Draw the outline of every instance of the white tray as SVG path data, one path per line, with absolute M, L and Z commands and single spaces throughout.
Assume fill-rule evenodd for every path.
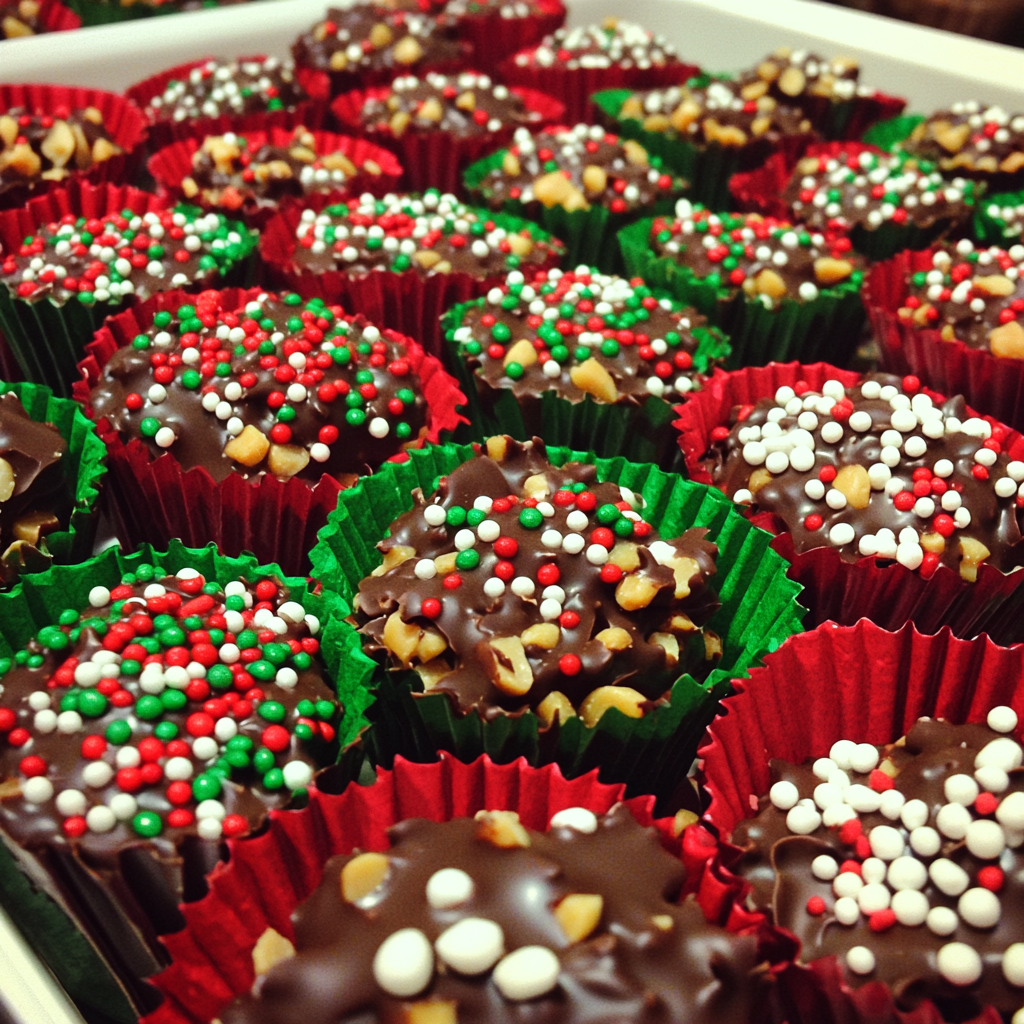
M 627 15 L 670 38 L 682 56 L 714 71 L 733 71 L 749 65 L 779 45 L 812 49 L 824 56 L 849 55 L 859 59 L 864 83 L 909 99 L 909 110 L 928 111 L 968 98 L 1002 105 L 1009 113 L 1024 112 L 1024 51 L 880 18 L 808 0 L 641 0 L 639 7 L 631 6 Z M 329 0 L 262 0 L 262 2 L 73 32 L 0 42 L 0 82 L 46 82 L 120 90 L 166 67 L 204 56 L 270 53 L 286 57 L 291 40 L 321 15 Z M 67 998 L 0 909 L 0 999 L 22 1024 L 84 1024 Z M 624 12 L 622 0 L 570 0 L 570 24 L 582 24 Z

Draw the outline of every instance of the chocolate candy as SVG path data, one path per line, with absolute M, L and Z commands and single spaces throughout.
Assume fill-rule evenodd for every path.
M 421 78 L 410 75 L 395 78 L 386 94 L 367 98 L 361 110 L 361 123 L 369 133 L 382 132 L 397 139 L 407 132 L 443 132 L 462 138 L 493 134 L 518 125 L 541 125 L 541 114 L 529 110 L 520 96 L 483 74 L 468 71 L 453 75 L 430 73 Z
M 282 480 L 297 476 L 313 486 L 325 473 L 350 482 L 419 439 L 426 422 L 426 404 L 402 337 L 315 300 L 305 303 L 296 295 L 262 295 L 241 308 L 223 307 L 218 292 L 207 292 L 175 311 L 157 312 L 152 326 L 112 356 L 90 398 L 95 417 L 106 417 L 124 438 L 142 438 L 155 457 L 168 450 L 185 469 L 202 466 L 219 482 L 234 472 L 246 479 L 271 474 Z
M 186 77 L 169 81 L 162 93 L 150 99 L 145 111 L 151 120 L 181 122 L 202 118 L 267 112 L 292 108 L 307 98 L 305 91 L 295 79 L 293 62 L 272 57 L 260 59 L 226 61 L 211 59 L 188 71 Z
M 945 341 L 957 340 L 975 349 L 989 349 L 995 356 L 1024 360 L 1024 288 L 1020 276 L 1024 263 L 1024 247 L 1018 244 L 1005 251 L 996 247 L 976 249 L 968 239 L 936 248 L 932 260 L 933 269 L 913 272 L 907 281 L 909 294 L 898 314 L 901 320 L 918 327 L 938 330 Z
M 9 584 L 23 571 L 42 571 L 48 567 L 49 559 L 39 550 L 46 535 L 67 525 L 72 501 L 61 463 L 69 446 L 54 425 L 32 421 L 16 394 L 6 393 L 0 397 L 0 550 L 0 579 Z
M 893 559 L 928 576 L 943 564 L 973 582 L 983 561 L 1007 573 L 1024 563 L 1021 527 L 1024 464 L 1002 451 L 1007 429 L 967 414 L 962 397 L 951 398 L 938 407 L 920 388 L 918 380 L 871 373 L 858 387 L 846 388 L 838 381 L 827 381 L 820 393 L 783 386 L 773 396 L 735 411 L 731 425 L 715 428 L 706 462 L 717 486 L 753 511 L 773 513 L 792 536 L 797 551 L 831 546 L 848 562 L 863 557 Z
M 357 853 L 328 860 L 321 885 L 294 915 L 297 956 L 280 963 L 258 982 L 255 995 L 243 997 L 222 1015 L 225 1024 L 280 1024 L 296 1018 L 370 1024 L 396 1019 L 454 1024 L 500 1024 L 528 1019 L 546 1024 L 597 1024 L 601 1021 L 627 1020 L 645 1024 L 671 1020 L 699 1024 L 746 1024 L 758 995 L 755 938 L 734 936 L 707 921 L 694 900 L 678 901 L 685 873 L 680 861 L 662 847 L 655 829 L 641 827 L 622 804 L 600 818 L 582 807 L 557 812 L 547 833 L 526 830 L 513 811 L 489 811 L 444 823 L 408 819 L 391 828 L 391 849 L 384 853 Z
M 703 538 L 707 530 L 692 529 L 673 539 L 664 539 L 638 514 L 644 499 L 611 483 L 598 483 L 594 465 L 580 463 L 552 466 L 539 439 L 522 444 L 500 435 L 489 440 L 485 451 L 442 478 L 436 493 L 428 497 L 416 490 L 414 508 L 392 523 L 388 538 L 379 544 L 385 559 L 378 572 L 362 581 L 354 603 L 370 652 L 382 652 L 392 666 L 417 670 L 427 690 L 447 693 L 460 709 L 475 707 L 486 717 L 530 707 L 546 721 L 578 713 L 591 725 L 612 705 L 638 718 L 686 671 L 702 671 L 714 643 L 706 647 L 701 627 L 720 605 L 708 582 L 715 570 L 716 546 Z
M 527 227 L 515 233 L 490 221 L 486 212 L 462 204 L 454 196 L 431 189 L 422 195 L 390 194 L 379 200 L 366 195 L 326 207 L 321 213 L 305 210 L 296 230 L 297 245 L 293 259 L 296 265 L 315 274 L 335 270 L 359 274 L 376 269 L 400 272 L 411 270 L 421 274 L 464 272 L 478 278 L 494 277 L 510 269 L 547 264 L 561 244 L 533 236 Z
M 735 295 L 738 291 L 772 309 L 786 299 L 808 302 L 817 299 L 822 289 L 858 287 L 863 277 L 863 260 L 851 251 L 851 244 L 846 236 L 830 237 L 808 231 L 802 226 L 755 214 L 713 214 L 700 205 L 681 199 L 676 206 L 676 218 L 655 217 L 649 242 L 656 255 L 663 256 L 691 270 L 696 277 L 715 285 L 723 296 Z
M 572 402 L 581 402 L 588 396 L 601 403 L 639 404 L 654 396 L 673 403 L 687 394 L 712 364 L 700 349 L 708 336 L 691 333 L 705 324 L 705 317 L 669 299 L 657 299 L 645 285 L 590 271 L 565 272 L 555 269 L 528 279 L 518 270 L 510 274 L 503 285 L 467 308 L 461 320 L 450 322 L 451 337 L 461 354 L 486 389 L 510 389 L 519 399 L 538 398 L 550 390 Z
M 560 206 L 568 211 L 589 209 L 593 206 L 602 206 L 617 215 L 651 208 L 655 202 L 677 195 L 685 188 L 685 182 L 661 170 L 661 159 L 650 157 L 644 147 L 634 140 L 624 140 L 598 126 L 579 124 L 571 129 L 552 129 L 533 135 L 526 129 L 517 129 L 512 144 L 505 152 L 501 165 L 490 171 L 471 192 L 492 209 L 499 210 L 509 200 L 546 207 Z
M 35 114 L 16 107 L 0 113 L 0 195 L 12 188 L 41 181 L 61 181 L 76 171 L 82 171 L 121 153 L 121 149 L 113 142 L 100 111 L 94 107 L 73 111 L 62 111 L 60 116 L 53 114 Z
M 653 34 L 636 23 L 609 17 L 600 24 L 558 29 L 534 48 L 515 55 L 514 62 L 519 67 L 551 67 L 558 65 L 570 70 L 616 67 L 644 69 L 681 63 L 674 48 L 664 36 Z
M 793 50 L 782 46 L 751 69 L 740 74 L 738 78 L 741 85 L 741 97 L 746 100 L 757 100 L 768 93 L 780 102 L 801 108 L 804 97 L 820 97 L 835 101 L 851 100 L 858 94 L 859 65 L 853 58 L 837 57 L 829 60 L 804 50 Z M 868 95 L 874 95 L 874 90 L 865 90 Z
M 143 299 L 158 291 L 189 287 L 202 281 L 212 282 L 252 251 L 255 237 L 240 223 L 184 204 L 173 208 L 139 215 L 128 209 L 99 218 L 75 217 L 72 213 L 26 237 L 17 252 L 0 253 L 0 279 L 15 297 L 31 301 L 45 299 L 59 305 L 74 299 L 86 305 L 134 296 Z
M 918 125 L 900 146 L 905 152 L 937 162 L 940 170 L 982 179 L 1003 176 L 1019 176 L 1024 164 L 1024 115 L 1007 113 L 997 106 L 985 107 L 974 100 L 953 104 L 950 109 L 936 112 Z
M 1021 847 L 1024 837 L 1024 776 L 1021 745 L 1007 734 L 1017 729 L 1017 715 L 1008 707 L 991 710 L 987 723 L 955 726 L 941 720 L 920 719 L 899 743 L 880 747 L 840 739 L 825 756 L 799 766 L 774 759 L 771 764 L 772 788 L 759 801 L 759 814 L 735 827 L 731 840 L 744 851 L 735 870 L 753 884 L 752 903 L 771 912 L 776 924 L 794 933 L 802 944 L 801 960 L 805 963 L 836 955 L 846 983 L 854 988 L 879 980 L 889 986 L 900 1009 L 911 1010 L 926 998 L 936 1003 L 946 1019 L 972 1018 L 991 1005 L 1007 1018 L 1024 1006 L 1024 927 L 1019 916 L 1024 899 Z

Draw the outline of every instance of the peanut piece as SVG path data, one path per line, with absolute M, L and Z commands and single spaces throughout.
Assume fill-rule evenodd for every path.
M 562 899 L 553 912 L 567 940 L 571 943 L 579 942 L 587 938 L 598 926 L 603 910 L 603 897 L 595 894 L 570 894 Z
M 543 474 L 533 474 L 524 481 L 523 490 L 527 497 L 541 500 L 547 497 L 550 492 L 547 477 Z
M 452 668 L 442 659 L 437 659 L 414 667 L 423 684 L 424 691 L 428 692 L 435 688 L 445 676 L 451 674 Z
M 410 65 L 421 59 L 424 51 L 418 41 L 412 36 L 407 35 L 400 40 L 394 47 L 392 53 L 394 59 L 397 64 Z
M 931 132 L 934 139 L 945 149 L 950 153 L 956 153 L 960 151 L 970 137 L 971 130 L 970 125 L 966 122 L 956 126 L 946 121 L 937 121 L 932 124 Z
M 947 342 L 952 342 L 957 340 L 953 326 L 950 324 L 944 324 L 940 330 L 940 340 Z M 904 317 L 904 319 L 908 319 L 909 317 Z M 991 342 L 991 333 L 989 339 Z
M 1015 173 L 1024 167 L 1024 153 L 1018 151 L 1011 153 L 1002 160 L 999 165 L 999 170 L 1005 173 Z
M 840 468 L 833 483 L 833 487 L 843 493 L 851 507 L 855 509 L 862 509 L 867 508 L 870 500 L 871 486 L 867 470 L 864 466 L 857 464 L 849 464 Z
M 648 643 L 662 647 L 665 652 L 666 658 L 666 667 L 670 668 L 677 664 L 679 660 L 679 643 L 677 638 L 673 634 L 665 632 L 654 632 L 647 639 Z
M 772 474 L 766 469 L 760 467 L 752 473 L 747 486 L 752 495 L 756 495 L 758 491 L 770 482 L 772 478 Z
M 441 259 L 440 254 L 432 250 L 420 250 L 413 255 L 413 259 L 424 269 L 430 269 L 436 266 Z
M 779 77 L 778 82 L 779 89 L 786 95 L 792 97 L 799 95 L 804 89 L 806 82 L 806 77 L 804 73 L 800 68 L 794 66 L 790 66 L 783 70 Z
M 96 125 L 103 125 L 103 116 L 101 111 L 95 106 L 86 107 L 82 112 L 83 118 Z
M 628 649 L 632 644 L 632 638 L 626 630 L 620 627 L 608 627 L 595 634 L 594 639 L 605 646 L 609 651 L 616 652 Z
M 580 715 L 588 727 L 593 727 L 608 710 L 614 708 L 631 718 L 640 718 L 643 714 L 641 705 L 648 700 L 644 695 L 628 686 L 601 686 L 591 692 L 580 707 Z
M 749 82 L 741 88 L 740 93 L 741 97 L 746 101 L 757 100 L 767 92 L 768 86 L 768 82 L 763 80 Z M 815 161 L 815 171 L 817 167 L 817 161 Z
M 108 160 L 122 152 L 120 148 L 105 138 L 101 137 L 95 140 L 92 147 L 91 156 L 93 163 L 100 163 Z
M 11 15 L 6 15 L 0 23 L 0 36 L 7 38 L 18 38 L 35 35 L 30 26 L 20 21 Z
M 608 561 L 617 566 L 625 573 L 629 573 L 639 568 L 640 562 L 637 543 L 629 541 L 618 541 L 609 553 Z
M 476 103 L 475 94 L 470 90 L 466 90 L 459 95 L 455 100 L 455 106 L 459 109 L 472 112 L 476 109 Z
M 387 877 L 390 861 L 385 854 L 378 852 L 367 852 L 356 856 L 344 865 L 340 877 L 342 898 L 349 903 L 356 903 L 364 899 L 380 886 Z
M 545 727 L 550 727 L 557 717 L 561 722 L 576 716 L 576 711 L 566 695 L 559 691 L 551 691 L 537 707 L 536 712 Z
M 45 511 L 29 512 L 14 523 L 12 532 L 16 540 L 37 546 L 41 538 L 59 527 L 59 520 L 54 514 Z
M 190 177 L 185 177 L 181 183 L 182 192 L 186 198 L 193 198 L 198 194 L 199 188 L 194 179 Z
M 629 96 L 624 102 L 619 112 L 619 117 L 640 120 L 643 116 L 643 107 L 641 99 L 636 96 Z
M 383 48 L 390 44 L 394 38 L 392 30 L 386 23 L 378 22 L 373 25 L 369 34 L 369 42 L 375 48 Z
M 406 1024 L 457 1024 L 457 1002 L 453 1001 L 431 1000 L 424 1000 L 409 1005 L 406 1011 Z
M 605 366 L 593 356 L 580 363 L 571 367 L 569 373 L 571 382 L 580 390 L 591 395 L 599 401 L 612 404 L 619 400 L 619 394 L 614 380 Z
M 503 849 L 524 848 L 530 847 L 532 842 L 528 832 L 520 822 L 518 814 L 513 811 L 483 811 L 476 812 L 475 818 L 480 824 L 477 830 L 477 838 L 489 842 L 495 846 Z
M 509 438 L 504 435 L 496 435 L 487 439 L 486 444 L 487 456 L 498 462 L 504 461 L 507 451 Z
M 432 661 L 447 650 L 448 644 L 442 634 L 434 627 L 423 628 L 416 650 L 416 656 L 421 663 L 427 663 Z
M 669 557 L 661 557 L 655 556 L 658 563 L 672 569 L 675 580 L 675 587 L 674 596 L 678 599 L 682 599 L 690 595 L 690 581 L 701 572 L 699 564 L 695 559 L 677 553 Z
M 502 169 L 504 173 L 511 177 L 518 177 L 521 172 L 521 166 L 517 156 L 510 151 L 506 151 L 502 161 Z
M 848 278 L 853 272 L 853 266 L 849 261 L 827 257 L 821 257 L 814 261 L 815 276 L 820 283 L 827 285 L 835 284 Z
M 642 122 L 644 130 L 651 132 L 666 132 L 671 125 L 669 118 L 666 115 L 657 113 L 646 116 Z
M 669 915 L 654 915 L 651 920 L 653 925 L 659 930 L 665 932 L 671 931 L 674 925 L 674 919 Z
M 383 170 L 375 160 L 366 160 L 363 165 L 363 169 L 365 173 L 371 176 L 380 176 Z M 347 176 L 355 173 L 356 169 L 349 161 L 340 154 L 338 154 L 338 161 Z M 333 170 L 333 165 L 327 161 L 331 158 L 324 158 L 324 165 Z M 351 171 L 348 170 L 348 166 L 351 166 Z
M 284 445 L 272 444 L 269 449 L 268 462 L 268 467 L 271 473 L 278 478 L 289 479 L 304 469 L 310 461 L 309 450 L 295 445 Z
M 269 926 L 259 938 L 252 952 L 252 956 L 254 971 L 257 977 L 263 976 L 279 963 L 294 956 L 295 948 L 291 941 Z
M 778 64 L 771 60 L 767 60 L 760 63 L 756 70 L 758 77 L 764 82 L 769 83 L 773 81 L 779 76 L 780 68 Z
M 634 140 L 628 139 L 623 142 L 623 151 L 628 163 L 638 166 L 647 166 L 649 161 L 647 151 L 641 144 Z
M 754 119 L 751 124 L 751 132 L 755 137 L 759 137 L 765 134 L 771 126 L 771 117 L 767 115 L 763 115 Z
M 597 165 L 588 165 L 584 170 L 582 174 L 582 182 L 586 191 L 592 194 L 599 194 L 603 192 L 607 186 L 607 174 L 604 168 Z
M 991 553 L 985 545 L 975 539 L 968 537 L 962 537 L 959 542 L 961 555 L 960 572 L 961 577 L 970 582 L 976 581 L 979 566 Z
M 655 582 L 649 576 L 638 573 L 634 573 L 623 577 L 616 586 L 615 595 L 616 602 L 626 611 L 631 611 L 648 606 L 658 592 L 659 588 Z
M 389 126 L 392 133 L 395 137 L 399 137 L 405 132 L 411 121 L 411 117 L 406 111 L 396 111 L 389 121 Z
M 519 637 L 524 647 L 533 645 L 546 650 L 552 649 L 558 644 L 560 637 L 560 628 L 553 622 L 535 624 L 527 628 Z
M 742 129 L 731 125 L 723 125 L 714 118 L 709 116 L 704 122 L 703 128 L 705 137 L 708 142 L 716 142 L 725 147 L 743 147 L 747 141 L 747 135 Z
M 698 627 L 694 624 L 692 620 L 688 615 L 681 613 L 677 613 L 672 616 L 663 627 L 673 632 L 687 633 L 696 631 Z
M 675 814 L 673 824 L 673 833 L 677 838 L 687 828 L 696 823 L 699 819 L 698 815 L 691 810 L 681 809 Z
M 434 562 L 438 575 L 446 575 L 454 570 L 457 556 L 457 552 L 451 552 L 435 557 Z
M 668 119 L 669 124 L 672 128 L 681 133 L 685 132 L 702 114 L 702 109 L 700 104 L 692 98 L 686 98 L 677 106 Z
M 382 576 L 396 566 L 406 561 L 415 555 L 415 549 L 407 545 L 396 544 L 384 552 L 383 563 L 370 572 L 372 576 Z
M 569 212 L 579 209 L 588 209 L 589 205 L 582 192 L 560 171 L 552 171 L 535 179 L 533 185 L 534 194 L 537 200 L 547 207 L 561 206 Z
M 436 123 L 440 121 L 443 115 L 443 109 L 439 100 L 435 97 L 428 97 L 421 105 L 416 115 L 421 119 L 432 121 Z
M 754 280 L 757 293 L 767 295 L 774 300 L 779 300 L 787 294 L 787 290 L 784 280 L 775 270 L 765 268 L 758 273 Z
M 452 269 L 450 262 L 447 260 L 442 260 L 433 266 L 434 273 L 445 274 L 450 273 Z
M 347 178 L 357 174 L 357 167 L 342 152 L 326 154 L 322 159 L 322 164 L 325 169 L 342 171 Z M 302 162 L 313 163 L 316 159 L 316 153 L 303 147 L 291 151 L 291 155 Z M 363 167 L 370 173 L 379 173 L 381 168 L 377 167 L 376 172 L 369 171 L 369 162 Z
M 22 794 L 21 787 L 18 778 L 11 778 L 0 781 L 0 801 L 11 799 L 20 798 Z
M 21 143 L 13 145 L 6 159 L 6 166 L 10 168 L 16 173 L 27 178 L 37 177 L 41 170 L 41 159 L 27 143 Z
M 18 135 L 18 125 L 16 119 L 7 114 L 0 115 L 0 141 L 5 146 L 12 146 Z
M 66 121 L 56 120 L 40 147 L 42 154 L 56 167 L 64 167 L 75 153 L 75 138 Z
M 12 465 L 6 459 L 0 458 L 0 502 L 5 502 L 10 499 L 14 492 L 16 484 L 16 478 Z
M 330 57 L 329 64 L 330 70 L 339 72 L 346 70 L 348 63 L 347 55 L 344 49 L 340 49 L 333 52 Z
M 1024 329 L 1018 321 L 1014 320 L 999 326 L 990 331 L 988 339 L 993 355 L 1005 358 L 1024 359 Z
M 707 660 L 714 660 L 721 657 L 724 649 L 722 641 L 720 637 L 710 630 L 706 630 L 704 634 L 705 654 Z
M 421 628 L 414 623 L 408 623 L 403 620 L 399 611 L 394 611 L 386 621 L 382 636 L 384 645 L 401 663 L 405 667 L 409 667 L 412 657 L 416 653 L 421 637 Z
M 488 674 L 495 687 L 504 693 L 514 696 L 521 696 L 527 693 L 534 684 L 533 672 L 525 653 L 523 643 L 518 636 L 496 638 L 489 641 L 487 647 L 491 654 L 488 666 Z
M 506 369 L 511 363 L 517 363 L 525 368 L 530 366 L 537 362 L 538 355 L 536 350 L 530 341 L 526 339 L 519 339 L 507 351 L 503 360 L 503 365 Z
M 511 234 L 506 237 L 513 254 L 522 257 L 529 255 L 532 251 L 534 247 L 534 242 L 528 235 L 522 233 L 518 234 Z
M 983 276 L 974 278 L 972 282 L 973 290 L 987 296 L 1005 297 L 1014 293 L 1015 283 L 1003 275 L 997 274 L 995 275 Z
M 922 548 L 927 551 L 941 555 L 945 549 L 945 538 L 937 532 L 921 535 L 920 543 Z

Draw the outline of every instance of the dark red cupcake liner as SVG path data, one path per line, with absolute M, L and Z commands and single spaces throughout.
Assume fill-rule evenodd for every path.
M 873 331 L 880 347 L 882 367 L 898 373 L 914 373 L 929 386 L 946 393 L 962 393 L 972 406 L 1020 431 L 1024 431 L 1024 361 L 994 356 L 988 349 L 974 349 L 959 341 L 945 342 L 937 329 L 920 329 L 899 319 L 897 312 L 909 295 L 905 279 L 910 273 L 932 270 L 932 251 L 902 253 L 872 268 L 865 281 L 863 297 Z
M 312 131 L 318 155 L 341 152 L 359 168 L 366 159 L 377 161 L 382 173 L 378 175 L 358 174 L 346 182 L 339 195 L 357 195 L 367 192 L 382 196 L 397 187 L 402 174 L 402 167 L 392 152 L 366 140 L 324 131 Z M 192 157 L 201 147 L 206 135 L 198 135 L 171 144 L 153 154 L 146 165 L 157 184 L 159 193 L 174 201 L 196 202 L 185 196 L 181 186 L 183 179 L 192 172 Z M 235 209 L 219 206 L 208 207 L 231 217 L 241 218 L 251 227 L 262 229 L 279 207 L 269 202 L 250 203 Z M 243 133 L 253 153 L 264 144 L 283 146 L 291 140 L 293 130 L 272 126 L 269 130 L 256 130 Z M 287 197 L 281 205 L 300 200 Z
M 139 438 L 124 441 L 105 418 L 98 419 L 98 429 L 108 451 L 110 509 L 121 544 L 129 550 L 144 542 L 162 544 L 179 537 L 187 546 L 203 546 L 213 541 L 222 553 L 234 556 L 244 551 L 254 552 L 262 563 L 275 562 L 289 575 L 308 575 L 308 554 L 344 486 L 354 484 L 324 474 L 314 487 L 295 477 L 284 483 L 268 475 L 249 481 L 234 473 L 218 484 L 203 466 L 185 470 L 169 451 L 155 458 Z M 176 309 L 194 297 L 180 291 L 162 293 L 109 319 L 88 346 L 73 393 L 95 420 L 89 399 L 91 389 L 101 382 L 102 370 L 115 351 L 146 330 L 157 312 Z M 437 442 L 442 431 L 454 430 L 463 419 L 455 409 L 466 401 L 437 358 L 427 355 L 415 341 L 386 331 L 384 337 L 406 344 L 412 372 L 419 377 L 429 412 L 427 433 L 418 446 Z M 242 305 L 259 295 L 262 289 L 224 289 L 224 303 Z
M 504 18 L 497 12 L 465 15 L 457 20 L 459 35 L 472 45 L 474 66 L 490 68 L 520 50 L 533 47 L 564 24 L 567 12 L 563 0 L 536 0 L 536 12 L 526 17 Z
M 626 68 L 616 65 L 605 68 L 586 68 L 570 69 L 557 64 L 547 68 L 517 65 L 513 54 L 498 65 L 497 74 L 500 80 L 512 86 L 532 89 L 557 98 L 565 105 L 565 122 L 571 125 L 582 122 L 599 124 L 600 112 L 590 100 L 592 94 L 602 90 L 619 89 L 655 89 L 682 84 L 701 72 L 698 65 L 681 62 L 646 68 Z
M 954 723 L 983 721 L 991 707 L 1011 705 L 1021 719 L 1016 738 L 1024 737 L 1024 647 L 999 647 L 983 636 L 970 641 L 955 638 L 947 628 L 934 635 L 923 635 L 909 623 L 892 633 L 866 620 L 841 628 L 831 623 L 792 638 L 736 685 L 736 694 L 723 701 L 723 713 L 710 725 L 708 739 L 701 751 L 703 778 L 710 800 L 705 818 L 726 841 L 735 825 L 756 812 L 757 800 L 770 786 L 769 761 L 775 757 L 797 764 L 827 754 L 832 744 L 842 738 L 879 745 L 899 740 L 921 716 L 942 717 Z M 942 1014 L 929 1002 L 908 1013 L 897 1008 L 887 987 L 875 981 L 852 991 L 843 984 L 841 972 L 833 956 L 804 967 L 795 963 L 778 975 L 777 982 L 787 1009 L 787 1024 L 943 1024 Z M 1000 1024 L 1001 1016 L 990 1007 L 969 1024 Z
M 268 831 L 256 838 L 229 841 L 230 862 L 209 877 L 210 891 L 202 900 L 181 907 L 188 926 L 183 931 L 164 938 L 172 965 L 151 980 L 164 995 L 164 1004 L 144 1019 L 145 1024 L 207 1024 L 234 998 L 250 989 L 254 980 L 252 949 L 268 927 L 292 939 L 291 912 L 315 890 L 328 858 L 358 850 L 388 850 L 387 828 L 409 817 L 441 821 L 473 816 L 478 810 L 515 810 L 527 828 L 545 831 L 553 813 L 579 805 L 602 815 L 623 799 L 625 787 L 598 783 L 595 772 L 567 781 L 555 765 L 533 768 L 523 759 L 497 766 L 486 755 L 467 765 L 442 752 L 440 762 L 421 766 L 397 757 L 393 771 L 379 770 L 374 786 L 351 785 L 339 795 L 312 788 L 308 807 L 299 811 L 271 812 Z M 676 839 L 672 819 L 653 819 L 653 797 L 638 797 L 624 802 L 641 824 L 658 828 L 665 846 L 680 857 L 688 870 L 683 894 L 694 894 L 707 919 L 759 942 L 764 918 L 743 910 L 738 901 L 744 885 L 709 867 L 719 849 L 712 836 L 700 826 L 691 827 Z
M 176 121 L 148 118 L 151 150 L 163 149 L 173 142 L 233 131 L 243 134 L 259 130 L 269 131 L 273 128 L 293 128 L 301 125 L 312 130 L 319 129 L 324 123 L 330 91 L 330 83 L 326 74 L 305 68 L 296 68 L 295 77 L 309 97 L 290 109 L 240 115 L 223 114 L 215 117 L 206 117 Z M 168 69 L 135 84 L 126 90 L 125 95 L 141 109 L 144 115 L 151 100 L 163 92 L 171 80 L 185 76 L 194 68 L 213 58 L 203 57 Z M 266 55 L 258 54 L 236 58 L 240 61 L 265 59 Z
M 1005 573 L 987 563 L 981 564 L 976 581 L 970 584 L 948 566 L 940 566 L 929 579 L 900 564 L 871 557 L 848 563 L 834 547 L 822 547 L 798 553 L 782 521 L 769 512 L 750 516 L 755 525 L 775 535 L 771 546 L 792 564 L 788 576 L 805 587 L 801 600 L 809 609 L 806 621 L 809 628 L 827 621 L 850 626 L 865 617 L 887 629 L 896 629 L 911 620 L 923 632 L 933 633 L 947 625 L 956 636 L 970 637 L 986 631 L 1000 642 L 1011 643 L 1024 639 L 1024 568 Z M 690 479 L 711 485 L 712 479 L 700 460 L 710 447 L 713 427 L 726 425 L 733 406 L 753 404 L 785 385 L 795 386 L 802 382 L 815 391 L 828 379 L 837 379 L 849 388 L 861 380 L 861 374 L 824 364 L 774 363 L 715 375 L 701 391 L 691 393 L 686 403 L 678 407 L 679 418 L 675 423 Z M 1024 437 L 1012 430 L 1004 447 L 1013 458 L 1024 458 Z M 945 398 L 925 388 L 936 403 Z
M 869 94 L 863 95 L 858 94 L 850 100 L 834 100 L 826 96 L 804 95 L 793 100 L 793 105 L 799 106 L 815 128 L 831 138 L 847 140 L 859 140 L 870 127 L 879 122 L 901 115 L 906 107 L 906 99 L 890 95 L 877 90 Z
M 133 102 L 121 95 L 96 89 L 40 84 L 0 84 L 0 113 L 17 106 L 34 113 L 55 115 L 60 110 L 71 111 L 94 107 L 102 113 L 106 130 L 111 139 L 123 152 L 82 171 L 72 171 L 69 177 L 61 181 L 41 181 L 7 190 L 0 195 L 0 210 L 17 208 L 24 205 L 31 197 L 66 187 L 76 181 L 85 181 L 96 184 L 106 182 L 122 184 L 132 181 L 142 159 L 147 135 L 146 118 Z
M 414 270 L 398 273 L 387 270 L 374 270 L 359 274 L 334 270 L 320 275 L 295 266 L 293 259 L 296 247 L 295 232 L 304 209 L 320 211 L 331 202 L 330 197 L 314 196 L 301 207 L 293 205 L 283 209 L 267 225 L 259 241 L 264 275 L 271 286 L 295 291 L 305 299 L 320 297 L 330 303 L 339 303 L 347 313 L 362 313 L 372 321 L 415 339 L 432 356 L 443 358 L 444 344 L 441 316 L 456 305 L 484 295 L 504 280 L 505 271 L 481 280 L 464 272 L 422 274 Z M 542 270 L 555 265 L 557 258 L 535 269 Z
M 82 23 L 81 17 L 75 12 L 57 0 L 41 0 L 37 17 L 42 32 L 49 33 L 75 30 L 81 27 Z
M 508 125 L 496 132 L 462 138 L 443 131 L 421 132 L 409 130 L 396 138 L 388 127 L 369 130 L 362 124 L 362 110 L 368 100 L 377 99 L 389 92 L 389 87 L 384 86 L 365 90 L 348 92 L 336 98 L 331 105 L 331 110 L 343 129 L 367 138 L 395 153 L 404 169 L 403 188 L 412 191 L 422 191 L 431 187 L 464 196 L 462 175 L 467 167 L 485 155 L 509 144 L 518 125 Z M 537 118 L 526 127 L 538 132 L 547 125 L 562 122 L 565 112 L 564 104 L 548 95 L 528 88 L 517 88 L 510 90 L 522 98 L 527 110 Z

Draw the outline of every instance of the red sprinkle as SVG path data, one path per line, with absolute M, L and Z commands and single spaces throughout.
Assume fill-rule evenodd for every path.
M 869 778 L 869 785 L 871 789 L 877 792 L 884 792 L 894 788 L 894 779 L 880 769 L 875 769 L 871 771 Z
M 978 871 L 977 879 L 980 886 L 993 892 L 998 892 L 1003 886 L 1005 879 L 1004 871 L 995 865 L 989 865 L 982 868 Z
M 878 933 L 886 931 L 894 926 L 897 922 L 896 914 L 890 907 L 885 909 L 873 912 L 869 918 L 869 926 L 872 931 Z
M 994 814 L 998 806 L 999 802 L 996 796 L 989 792 L 982 792 L 975 801 L 974 807 L 978 814 L 985 816 Z
M 623 570 L 618 566 L 611 563 L 607 563 L 600 568 L 600 577 L 603 582 L 611 584 L 617 583 L 623 578 Z
M 573 676 L 577 674 L 581 671 L 582 665 L 580 658 L 574 654 L 565 654 L 559 660 L 559 666 L 560 672 L 564 675 Z
M 819 896 L 813 896 L 808 899 L 806 908 L 808 913 L 813 916 L 820 916 L 825 913 L 826 907 L 824 899 Z
M 431 619 L 436 619 L 441 613 L 442 608 L 441 603 L 437 598 L 428 598 L 422 602 L 421 609 L 424 616 Z

